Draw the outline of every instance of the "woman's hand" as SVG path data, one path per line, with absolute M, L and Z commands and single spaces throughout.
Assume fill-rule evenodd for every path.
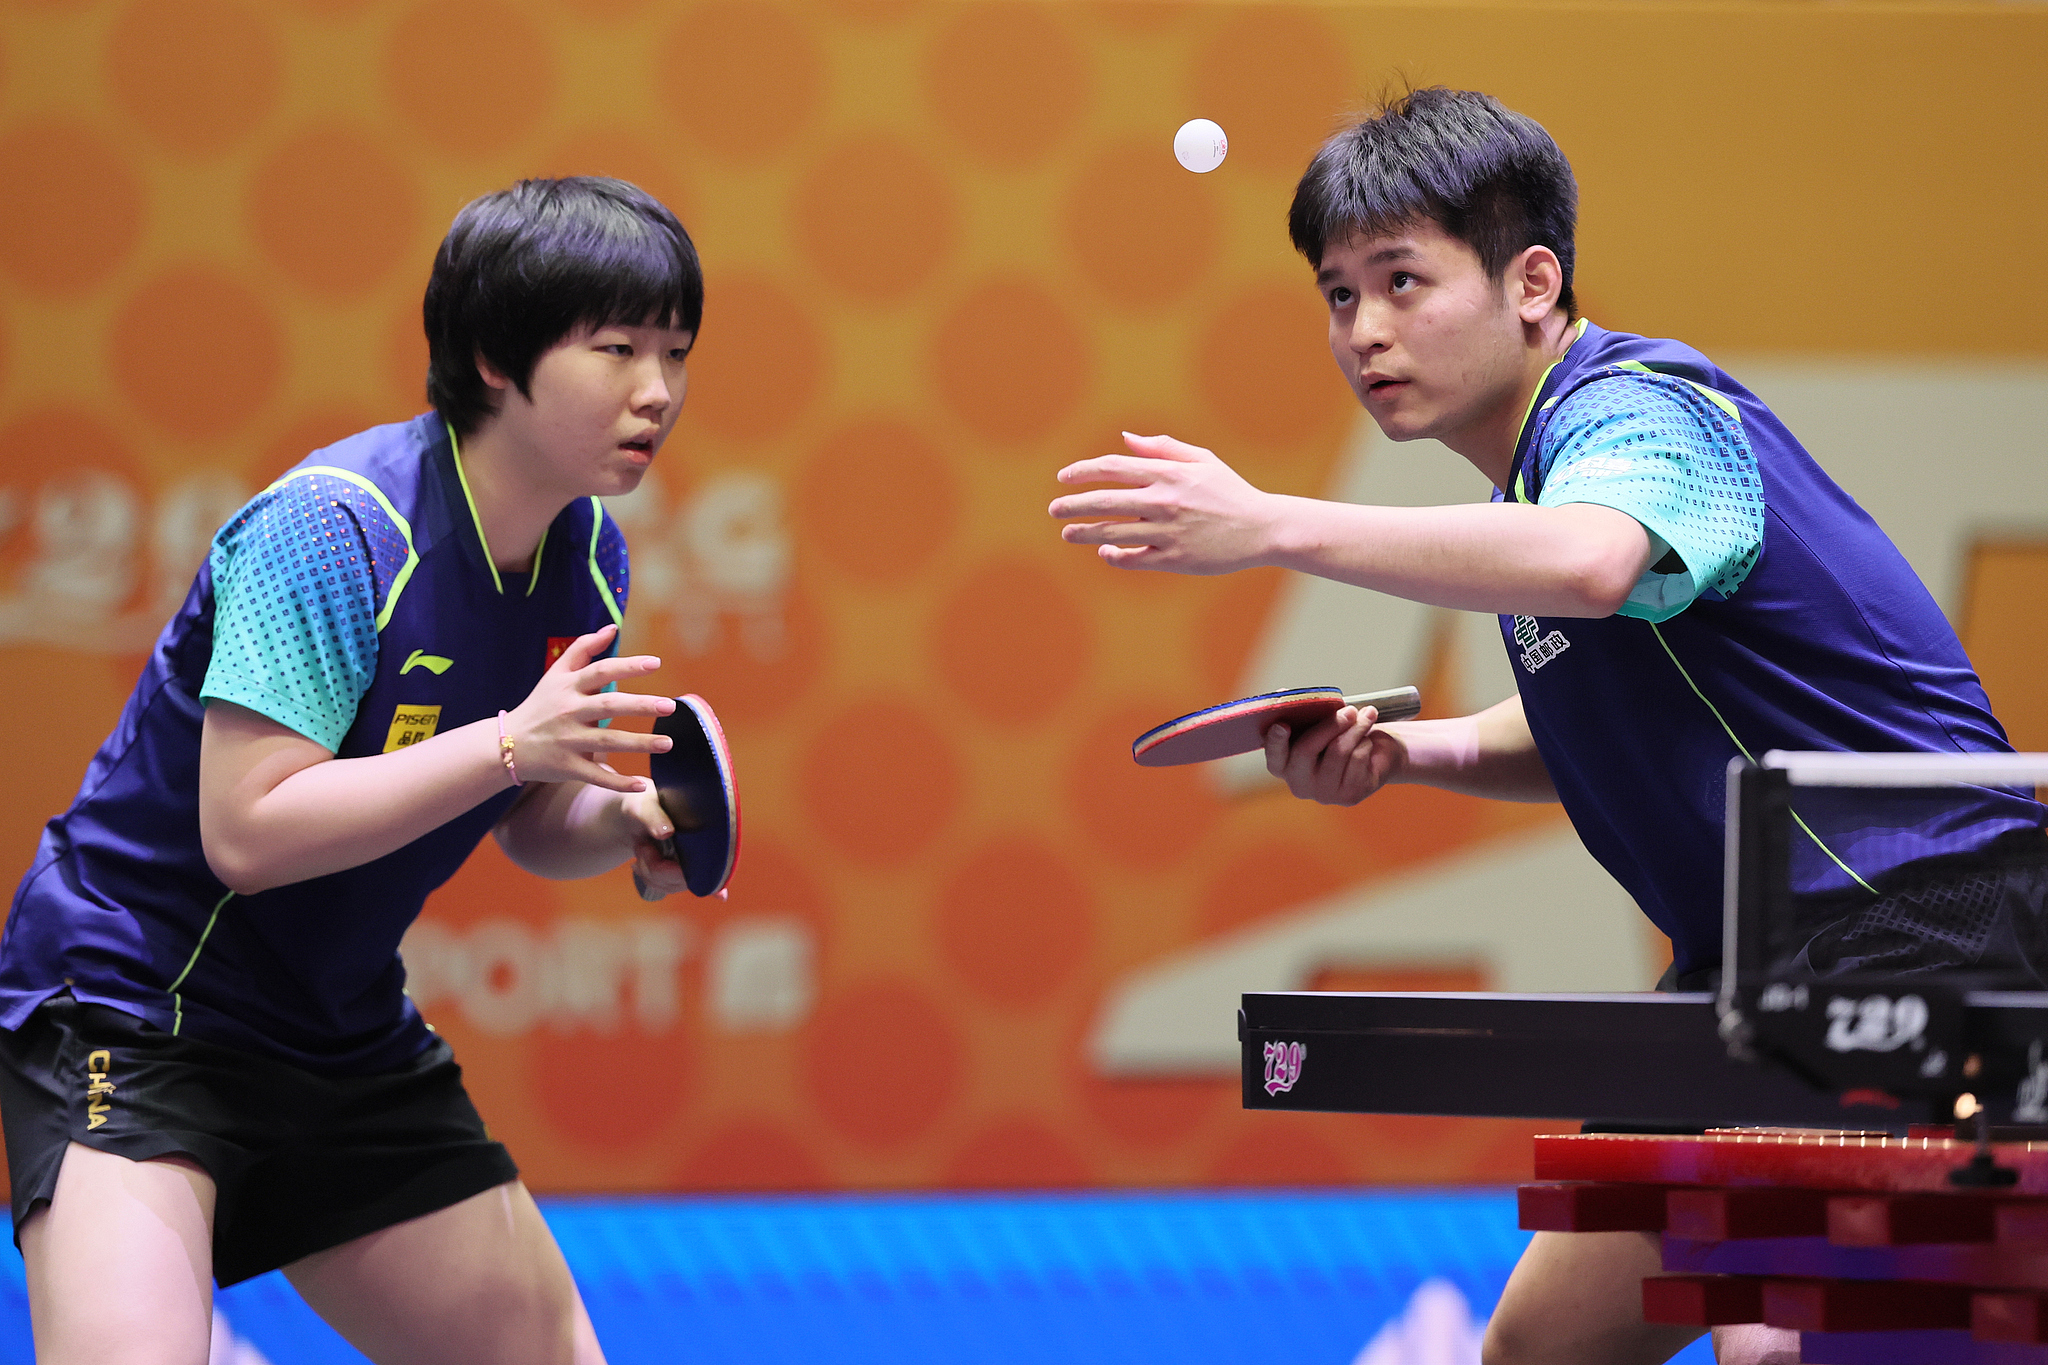
M 636 879 L 645 898 L 658 899 L 687 889 L 682 866 L 662 845 L 674 835 L 674 827 L 658 798 L 658 792 L 649 788 L 621 795 L 617 798 L 619 815 L 625 835 L 630 842 Z
M 600 725 L 604 721 L 627 717 L 658 717 L 672 713 L 677 703 L 671 697 L 604 688 L 656 671 L 661 661 L 653 656 L 600 657 L 616 636 L 617 626 L 608 626 L 572 641 L 521 705 L 506 714 L 503 731 L 513 742 L 512 759 L 524 783 L 579 782 L 618 793 L 652 791 L 647 779 L 622 775 L 597 760 L 598 754 L 666 752 L 673 743 L 668 737 Z

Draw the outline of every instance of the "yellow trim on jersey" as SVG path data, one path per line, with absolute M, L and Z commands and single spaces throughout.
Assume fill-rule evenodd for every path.
M 354 471 L 335 466 L 308 466 L 291 471 L 266 488 L 265 492 L 274 491 L 293 479 L 318 474 L 337 477 L 358 487 L 370 494 L 403 535 L 407 548 L 406 562 L 394 579 L 375 621 L 376 628 L 380 633 L 389 621 L 399 597 L 419 562 L 410 524 L 372 481 Z
M 235 894 L 231 890 L 217 902 L 185 966 L 167 988 L 174 1000 L 174 1016 L 173 1035 L 178 1035 L 182 1025 L 182 998 L 178 990 L 197 962 L 222 910 Z
M 502 596 L 503 588 L 473 496 L 462 461 L 458 437 L 452 425 L 444 421 L 451 445 L 451 449 L 458 478 L 469 511 L 496 591 Z
M 460 451 L 459 440 L 452 426 L 443 422 L 447 427 L 459 481 L 493 580 L 494 587 L 499 594 L 503 594 L 502 580 L 495 564 L 467 478 Z M 542 556 L 547 542 L 549 528 L 544 528 L 541 538 L 536 547 L 528 578 L 528 585 L 524 595 L 531 596 L 539 579 Z
M 1742 421 L 1741 413 L 1735 403 L 1725 395 L 1707 385 L 1683 376 L 1654 369 L 1642 362 L 1634 360 L 1615 362 L 1615 368 L 1628 369 L 1648 374 L 1681 379 L 1692 387 L 1740 425 Z
M 1591 319 L 1582 317 L 1575 325 L 1572 342 L 1567 345 L 1566 351 L 1547 367 L 1532 393 L 1522 421 L 1518 427 L 1517 445 L 1526 433 L 1531 418 L 1536 409 L 1536 399 L 1542 392 L 1551 374 L 1578 341 L 1582 339 Z M 1529 503 L 1525 486 L 1525 472 L 1518 472 L 1514 481 L 1515 487 L 1507 492 L 1516 502 Z
M 526 596 L 531 596 L 539 580 L 542 556 L 551 527 L 544 528 L 540 542 L 537 544 L 530 570 Z
M 1708 709 L 1731 741 L 1746 760 L 1755 763 L 1755 758 L 1728 724 L 1723 716 L 1692 679 L 1667 642 L 1655 622 L 1646 622 L 1687 685 Z M 1796 811 L 1791 811 L 1792 818 L 1817 848 L 1859 885 L 1874 895 L 1880 894 L 1853 869 L 1848 866 L 1806 823 Z
M 606 606 L 614 624 L 622 628 L 623 613 L 599 567 L 597 553 L 601 530 L 607 514 L 600 498 L 591 497 L 593 523 L 588 556 L 589 572 Z

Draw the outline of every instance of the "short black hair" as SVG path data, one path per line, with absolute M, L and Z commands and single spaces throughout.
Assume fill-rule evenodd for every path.
M 525 394 L 540 355 L 582 327 L 658 324 L 698 332 L 705 298 L 702 271 L 694 244 L 676 216 L 651 195 L 624 180 L 579 176 L 528 180 L 470 202 L 458 213 L 436 256 L 422 305 L 429 352 L 427 399 L 459 435 L 468 435 L 496 410 L 494 396 L 477 369 L 480 356 Z
M 1550 248 L 1561 263 L 1563 284 L 1559 301 L 1569 316 L 1577 316 L 1573 284 L 1577 187 L 1569 163 L 1545 128 L 1483 93 L 1432 87 L 1406 93 L 1326 141 L 1300 180 L 1289 213 L 1289 233 L 1295 248 L 1319 269 L 1327 247 L 1353 235 L 1386 236 L 1424 219 L 1474 249 L 1489 277 L 1501 278 L 1514 258 L 1534 244 Z

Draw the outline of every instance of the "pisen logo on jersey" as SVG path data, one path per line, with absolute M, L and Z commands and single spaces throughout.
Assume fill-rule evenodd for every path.
M 108 1098 L 117 1088 L 107 1079 L 111 1068 L 111 1053 L 106 1050 L 95 1050 L 88 1055 L 87 1064 L 89 1084 L 86 1092 L 88 1100 L 88 1130 L 96 1129 L 107 1122 L 110 1105 Z
M 388 753 L 420 742 L 433 736 L 437 729 L 441 705 L 428 705 L 400 706 L 396 708 L 387 736 L 384 752 Z
M 1266 1042 L 1264 1046 L 1265 1075 L 1264 1088 L 1269 1096 L 1292 1090 L 1300 1077 L 1306 1054 L 1305 1044 L 1298 1042 Z
M 1539 636 L 1539 625 L 1533 618 L 1517 615 L 1514 619 L 1514 637 L 1522 647 L 1520 662 L 1528 672 L 1534 673 L 1569 648 L 1569 641 L 1555 629 Z
M 551 668 L 554 664 L 574 641 L 576 637 L 549 637 L 547 644 L 543 668 Z

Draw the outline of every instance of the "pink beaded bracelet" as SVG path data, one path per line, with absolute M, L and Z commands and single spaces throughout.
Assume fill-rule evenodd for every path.
M 515 788 L 524 785 L 518 774 L 514 759 L 514 739 L 506 733 L 505 724 L 507 712 L 501 709 L 497 714 L 499 756 L 502 764 L 509 775 Z

